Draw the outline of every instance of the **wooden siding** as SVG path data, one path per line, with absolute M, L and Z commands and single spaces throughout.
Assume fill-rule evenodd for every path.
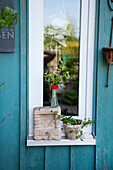
M 109 170 L 113 169 L 113 155 L 112 157 L 113 149 L 113 127 L 113 85 L 113 68 L 112 64 L 110 67 L 109 84 L 109 88 L 106 88 L 107 65 L 103 57 L 102 48 L 104 46 L 109 46 L 110 35 L 111 25 L 111 19 L 113 15 L 113 12 L 110 11 L 106 0 L 97 0 L 98 9 L 97 11 L 99 14 L 99 24 L 97 22 L 96 33 L 97 37 L 96 41 L 98 42 L 95 55 L 97 58 L 97 98 L 95 94 L 95 96 L 97 116 L 97 121 L 96 130 L 97 138 L 96 157 L 95 155 L 95 146 L 75 146 L 41 147 L 26 147 L 27 127 L 27 98 L 27 76 L 28 54 L 26 50 L 28 37 L 26 33 L 28 33 L 26 29 L 27 11 L 27 0 L 15 0 L 15 9 L 17 9 L 19 14 L 18 23 L 16 26 L 15 35 L 15 53 L 0 53 L 0 83 L 5 82 L 6 86 L 0 93 L 0 122 L 2 122 L 2 119 L 10 113 L 10 116 L 6 117 L 0 127 L 0 170 L 45 170 L 62 170 L 60 169 L 69 170 L 93 170 L 94 166 L 95 158 L 96 158 L 96 169 L 102 170 L 105 169 Z M 98 22 L 98 13 L 97 15 L 97 20 Z M 95 80 L 96 78 L 96 72 L 95 74 Z M 96 87 L 95 92 L 96 94 Z
M 27 117 L 28 105 L 27 107 L 28 99 L 28 92 L 27 94 L 28 89 L 27 84 L 28 80 L 27 76 L 28 74 L 27 70 L 28 62 L 28 51 L 26 50 L 28 46 L 27 44 L 28 38 L 28 31 L 26 27 L 28 18 L 28 13 L 27 9 L 28 5 L 26 0 L 15 0 L 15 7 L 18 11 L 18 23 L 15 28 L 15 53 L 0 53 L 0 83 L 5 82 L 7 87 L 4 87 L 0 93 L 0 120 L 2 123 L 0 129 L 0 170 L 45 170 L 59 170 L 63 169 L 68 170 L 73 170 L 77 169 L 82 170 L 89 169 L 94 170 L 94 154 L 95 146 L 78 146 L 46 147 L 26 147 L 27 127 Z M 6 116 L 9 114 L 10 112 L 10 116 Z M 4 121 L 2 122 L 2 118 Z
M 0 129 L 0 170 L 15 170 L 19 169 L 19 135 L 20 123 L 19 125 L 20 116 L 19 111 L 20 113 L 20 106 L 19 108 L 20 102 L 19 103 L 20 93 L 20 88 L 19 84 L 20 78 L 19 74 L 20 70 L 20 43 L 19 39 L 20 35 L 19 30 L 19 19 L 18 17 L 18 22 L 16 26 L 15 33 L 16 37 L 15 38 L 15 52 L 13 53 L 0 53 L 0 84 L 4 82 L 5 82 L 6 86 L 5 87 L 1 89 L 0 96 L 0 123 L 2 122 Z M 15 10 L 16 8 L 19 14 L 19 1 L 15 1 Z M 9 114 L 10 112 L 10 116 L 6 116 Z M 4 119 L 3 123 L 2 121 Z
M 65 170 L 93 170 L 94 168 L 94 164 L 95 158 L 94 153 L 95 147 L 93 146 L 66 146 L 54 147 L 50 146 L 52 147 L 28 147 L 26 151 L 26 170 Z
M 79 169 L 83 170 L 87 169 L 92 170 L 94 169 L 94 154 L 95 146 L 75 146 L 69 147 L 71 146 L 53 147 L 26 147 L 27 127 L 27 99 L 27 87 L 26 82 L 28 81 L 27 77 L 28 73 L 27 72 L 28 58 L 26 49 L 27 45 L 27 41 L 28 37 L 27 36 L 26 24 L 27 16 L 26 18 L 27 9 L 27 5 L 25 0 L 15 0 L 15 7 L 18 11 L 18 23 L 15 28 L 16 28 L 15 47 L 15 53 L 0 53 L 0 82 L 6 82 L 6 87 L 1 89 L 3 90 L 0 93 L 0 122 L 11 110 L 11 116 L 9 116 L 5 119 L 0 128 L 0 170 L 56 170 L 62 170 L 60 169 L 71 170 Z
M 109 86 L 108 88 L 104 87 L 106 86 L 107 72 L 107 65 L 105 60 L 103 56 L 102 47 L 109 47 L 110 38 L 111 28 L 111 20 L 113 16 L 113 11 L 110 11 L 107 0 L 100 0 L 99 7 L 99 25 L 98 44 L 98 64 L 97 83 L 97 121 L 96 128 L 97 139 L 96 156 L 96 169 L 99 170 L 104 170 L 102 169 L 108 170 L 112 170 L 113 168 L 113 65 L 110 65 L 109 80 Z

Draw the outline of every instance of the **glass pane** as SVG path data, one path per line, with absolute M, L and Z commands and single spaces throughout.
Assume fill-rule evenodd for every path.
M 81 4 L 80 6 L 81 1 L 79 0 L 44 0 L 44 72 L 46 72 L 50 70 L 54 75 L 57 74 L 57 67 L 59 63 L 61 60 L 65 62 L 65 71 L 69 71 L 70 77 L 68 83 L 66 83 L 57 89 L 57 92 L 58 102 L 61 107 L 62 111 L 62 114 L 67 115 L 78 115 L 78 108 L 79 86 L 79 58 L 80 36 L 80 10 Z M 44 106 L 48 106 L 51 105 L 51 88 L 48 82 L 44 80 L 44 98 L 43 102 Z

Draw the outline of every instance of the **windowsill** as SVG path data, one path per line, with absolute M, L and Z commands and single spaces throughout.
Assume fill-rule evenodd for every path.
M 60 141 L 54 140 L 33 140 L 33 136 L 28 136 L 27 139 L 27 146 L 58 146 L 73 145 L 82 145 L 80 146 L 85 145 L 96 145 L 96 137 L 95 139 L 92 135 L 88 135 L 88 136 L 87 138 L 87 134 L 83 139 L 83 141 L 79 140 L 81 139 L 76 140 L 62 139 Z

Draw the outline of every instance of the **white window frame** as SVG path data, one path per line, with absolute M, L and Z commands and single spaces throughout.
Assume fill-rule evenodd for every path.
M 79 112 L 78 114 L 81 119 L 88 118 L 92 120 L 93 96 L 93 82 L 94 60 L 94 50 L 95 30 L 96 0 L 80 0 L 82 1 L 81 8 L 81 18 L 80 49 L 80 59 L 79 80 Z M 29 0 L 29 136 L 33 136 L 33 108 L 36 107 L 43 107 L 43 0 Z M 90 127 L 85 130 L 85 132 L 91 134 L 92 130 L 92 127 Z

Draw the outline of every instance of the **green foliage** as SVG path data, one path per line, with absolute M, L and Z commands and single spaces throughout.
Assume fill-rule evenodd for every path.
M 62 103 L 68 104 L 69 105 L 73 105 L 77 104 L 78 100 L 77 90 L 78 89 L 75 88 L 71 89 L 67 91 L 62 94 Z
M 72 35 L 68 37 L 67 40 L 68 41 L 74 41 L 79 42 L 80 40 L 79 39 L 81 38 L 78 38 L 73 35 Z
M 9 30 L 11 26 L 14 25 L 14 21 L 16 26 L 17 22 L 17 11 L 12 9 L 9 7 L 6 6 L 2 8 L 0 15 L 0 31 L 2 27 L 3 29 L 7 24 L 8 26 Z M 5 83 L 2 83 L 0 86 L 0 88 L 3 86 L 5 86 Z M 1 92 L 1 88 L 0 90 Z
M 81 137 L 83 134 L 83 132 L 81 130 L 80 133 Z
M 76 131 L 75 129 L 75 134 L 76 134 L 81 131 L 81 129 L 77 129 Z
M 84 127 L 88 127 L 87 126 L 92 124 L 92 122 L 88 117 L 88 121 L 87 122 L 85 118 L 85 121 L 83 123 L 81 128 L 83 129 Z
M 58 111 L 54 111 L 54 114 L 57 115 Z M 52 112 L 52 111 L 51 110 L 51 112 Z
M 56 39 L 54 38 L 55 37 L 47 34 L 49 29 L 54 29 L 52 25 L 48 26 L 47 25 L 44 29 L 44 34 L 45 32 L 44 37 L 44 47 L 45 49 L 49 47 L 53 48 L 54 49 L 56 45 Z
M 70 40 L 72 41 L 68 41 L 66 42 L 67 46 L 66 48 L 64 47 L 62 47 L 62 55 L 64 60 L 66 64 L 64 72 L 65 71 L 67 71 L 68 70 L 70 74 L 71 79 L 76 79 L 77 81 L 79 74 L 78 75 L 79 71 L 79 42 L 77 42 Z
M 71 33 L 67 36 L 64 34 L 64 30 L 63 32 L 60 32 L 60 30 L 57 30 L 56 34 L 55 33 L 55 31 L 52 25 L 49 25 L 44 28 L 44 48 L 47 49 L 52 49 L 54 50 L 57 45 L 58 50 L 59 48 L 58 46 L 60 45 L 61 49 L 61 56 L 60 56 L 65 63 L 65 69 L 63 70 L 64 72 L 68 71 L 70 75 L 71 81 L 72 79 L 77 81 L 78 80 L 79 72 L 79 45 L 80 39 L 76 37 L 75 31 L 75 27 L 72 23 L 75 23 L 72 21 L 73 22 L 69 24 L 68 25 L 66 31 Z M 57 40 L 54 35 L 54 34 L 56 35 L 64 35 L 64 39 L 66 43 L 67 47 L 63 46 L 64 45 L 59 44 L 59 41 L 61 40 Z M 58 54 L 59 56 L 59 52 L 57 55 L 57 59 L 59 59 Z M 50 31 L 53 30 L 52 32 Z M 53 31 L 53 35 L 52 33 Z
M 91 123 L 96 123 L 96 119 L 95 118 L 92 122 L 88 117 L 88 121 L 86 121 L 86 118 L 85 118 L 81 128 L 83 129 L 85 127 L 89 127 L 87 126 L 93 124 Z
M 59 85 L 67 83 L 70 76 L 68 71 L 63 72 L 64 68 L 65 68 L 64 63 L 63 61 L 59 61 L 59 65 L 58 66 L 56 75 L 52 75 L 54 74 L 50 71 L 49 71 L 45 73 L 44 72 L 45 81 L 48 81 L 50 85 L 54 84 L 58 86 Z
M 84 121 L 80 120 L 82 119 L 75 119 L 71 116 L 67 117 L 64 115 L 58 115 L 57 113 L 59 112 L 55 111 L 53 112 L 55 115 L 56 113 L 58 117 L 56 118 L 59 119 L 64 123 L 62 124 L 76 125 L 81 125 L 81 128 L 76 130 L 75 130 L 75 134 L 81 133 L 79 134 L 81 135 L 78 135 L 77 134 L 76 139 L 82 138 L 81 137 L 83 134 L 83 128 L 86 127 L 87 129 L 88 125 L 91 125 L 92 123 L 96 123 L 96 119 L 95 119 L 92 121 L 88 118 L 87 122 L 85 117 Z M 73 133 L 74 131 L 72 130 L 71 129 L 69 133 Z M 84 140 L 82 139 L 81 139 L 82 141 Z
M 69 133 L 73 133 L 73 130 L 70 130 Z
M 75 53 L 74 57 L 69 58 L 66 63 L 66 66 L 64 71 L 67 71 L 68 70 L 72 79 L 76 79 L 76 81 L 79 77 L 79 73 L 78 75 L 79 71 L 79 59 L 78 61 L 79 54 L 77 54 Z
M 6 26 L 7 24 L 10 30 L 10 28 L 13 24 L 14 26 L 14 20 L 15 22 L 15 26 L 17 23 L 17 11 L 12 9 L 9 7 L 3 7 L 0 14 L 0 31 L 1 29 L 1 28 Z
M 64 124 L 77 125 L 81 124 L 82 122 L 82 120 L 80 119 L 76 119 L 72 118 L 72 116 L 67 117 L 63 115 L 58 115 L 58 119 L 62 119 L 61 120 L 63 123 Z
M 79 139 L 79 136 L 76 136 L 76 139 Z

